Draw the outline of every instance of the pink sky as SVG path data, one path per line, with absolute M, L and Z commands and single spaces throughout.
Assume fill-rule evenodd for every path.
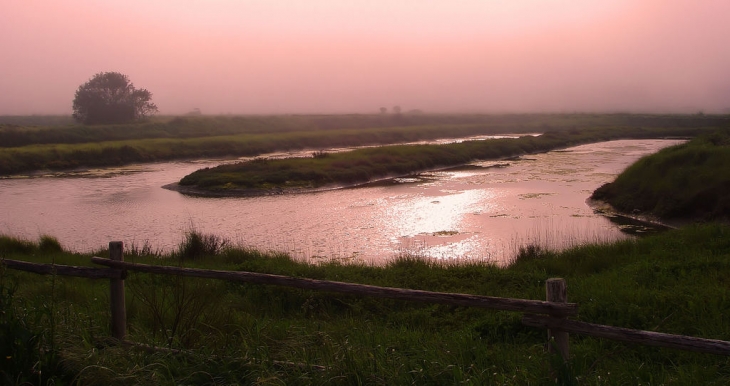
M 431 112 L 698 112 L 730 112 L 730 0 L 450 0 L 361 0 L 169 0 L 3 0 L 0 4 L 0 114 L 70 114 L 75 89 L 100 71 L 117 71 L 128 75 L 137 87 L 149 89 L 162 114 L 180 114 L 199 107 L 206 114 L 305 113 L 369 113 L 394 105 Z

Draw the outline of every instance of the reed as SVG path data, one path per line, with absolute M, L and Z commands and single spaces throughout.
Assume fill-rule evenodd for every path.
M 131 273 L 127 279 L 129 340 L 172 350 L 147 351 L 111 346 L 106 343 L 108 316 L 108 282 L 65 277 L 40 277 L 4 269 L 1 283 L 14 283 L 12 297 L 2 301 L 3 313 L 32 334 L 47 334 L 41 346 L 22 346 L 35 354 L 31 361 L 43 369 L 42 384 L 125 384 L 134 383 L 177 384 L 455 384 L 553 384 L 544 349 L 544 331 L 521 325 L 520 314 L 358 297 L 270 286 L 186 279 Z M 526 248 L 526 256 L 503 268 L 481 262 L 443 264 L 435 260 L 402 256 L 383 266 L 329 262 L 314 264 L 296 261 L 283 254 L 272 254 L 234 246 L 188 260 L 175 253 L 160 257 L 129 254 L 126 261 L 203 268 L 239 270 L 385 286 L 543 300 L 545 279 L 564 276 L 569 286 L 569 301 L 580 303 L 579 321 L 729 340 L 730 334 L 725 318 L 730 309 L 730 290 L 721 284 L 730 274 L 730 227 L 708 223 L 639 239 L 617 241 L 603 245 L 585 245 L 560 252 Z M 633 346 L 571 336 L 572 359 L 562 379 L 580 384 L 721 384 L 729 382 L 726 357 Z M 62 252 L 49 255 L 40 252 L 40 242 L 3 237 L 3 257 L 89 266 L 89 254 Z M 4 367 L 8 378 L 38 383 L 38 374 L 25 366 Z M 49 338 L 51 319 L 53 315 L 53 346 Z M 17 314 L 22 310 L 44 310 L 40 313 Z M 39 355 L 51 351 L 57 360 Z M 6 355 L 22 355 L 21 347 Z

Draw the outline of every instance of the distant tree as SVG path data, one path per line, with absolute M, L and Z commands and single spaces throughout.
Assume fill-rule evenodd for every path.
M 117 72 L 103 72 L 95 75 L 77 89 L 73 103 L 73 117 L 79 122 L 86 124 L 100 124 L 123 123 L 139 120 L 158 112 L 157 106 L 151 102 L 152 93 L 145 89 L 136 89 L 127 76 Z
M 401 114 L 401 107 L 396 105 L 396 106 L 393 107 L 392 110 L 394 114 Z
M 388 109 L 385 107 L 381 107 L 380 109 L 380 113 L 383 114 L 387 114 Z

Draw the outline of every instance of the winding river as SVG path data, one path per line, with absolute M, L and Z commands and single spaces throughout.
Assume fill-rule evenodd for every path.
M 503 264 L 513 257 L 520 246 L 532 244 L 559 249 L 590 242 L 608 241 L 629 237 L 605 217 L 595 214 L 585 202 L 590 193 L 640 157 L 680 142 L 676 140 L 621 140 L 586 145 L 508 160 L 478 162 L 459 168 L 424 173 L 416 178 L 393 179 L 360 187 L 314 193 L 260 197 L 218 198 L 193 197 L 160 188 L 199 168 L 220 164 L 221 160 L 168 162 L 25 178 L 0 178 L 0 233 L 34 239 L 45 234 L 55 236 L 65 248 L 78 251 L 90 251 L 103 247 L 111 240 L 123 240 L 127 246 L 148 243 L 155 249 L 170 251 L 178 245 L 187 231 L 192 229 L 221 236 L 238 245 L 285 252 L 302 259 L 355 261 L 378 264 L 403 253 L 410 253 L 429 258 L 452 260 L 477 259 Z

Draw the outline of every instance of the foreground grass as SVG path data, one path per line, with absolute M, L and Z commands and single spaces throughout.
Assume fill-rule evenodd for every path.
M 1 337 L 15 343 L 3 345 L 1 374 L 4 384 L 27 382 L 41 384 L 334 384 L 461 384 L 488 385 L 554 384 L 548 363 L 556 361 L 544 351 L 545 331 L 521 326 L 520 314 L 358 297 L 276 287 L 130 273 L 126 281 L 129 338 L 136 342 L 182 350 L 178 352 L 146 352 L 108 344 L 108 282 L 49 276 L 44 277 L 7 270 L 0 275 L 2 292 Z M 386 286 L 543 300 L 545 279 L 561 276 L 567 280 L 569 301 L 580 303 L 579 321 L 718 339 L 730 340 L 730 327 L 726 319 L 730 309 L 730 228 L 719 224 L 690 227 L 651 237 L 601 246 L 588 245 L 557 254 L 527 247 L 510 267 L 500 268 L 479 263 L 445 265 L 414 257 L 402 257 L 382 267 L 328 263 L 316 265 L 293 261 L 284 255 L 237 248 L 214 236 L 190 234 L 172 256 L 157 256 L 149 246 L 128 246 L 127 261 L 249 271 Z M 720 385 L 730 383 L 730 359 L 726 357 L 623 344 L 571 335 L 571 363 L 564 369 L 561 384 L 639 384 Z M 49 236 L 35 243 L 0 236 L 0 254 L 6 258 L 80 265 L 89 265 L 89 255 L 67 253 Z
M 621 211 L 647 213 L 665 220 L 730 220 L 730 132 L 730 128 L 701 136 L 687 143 L 664 149 L 657 153 L 645 157 L 628 168 L 618 176 L 616 180 L 601 187 L 593 194 L 593 198 L 606 201 Z

